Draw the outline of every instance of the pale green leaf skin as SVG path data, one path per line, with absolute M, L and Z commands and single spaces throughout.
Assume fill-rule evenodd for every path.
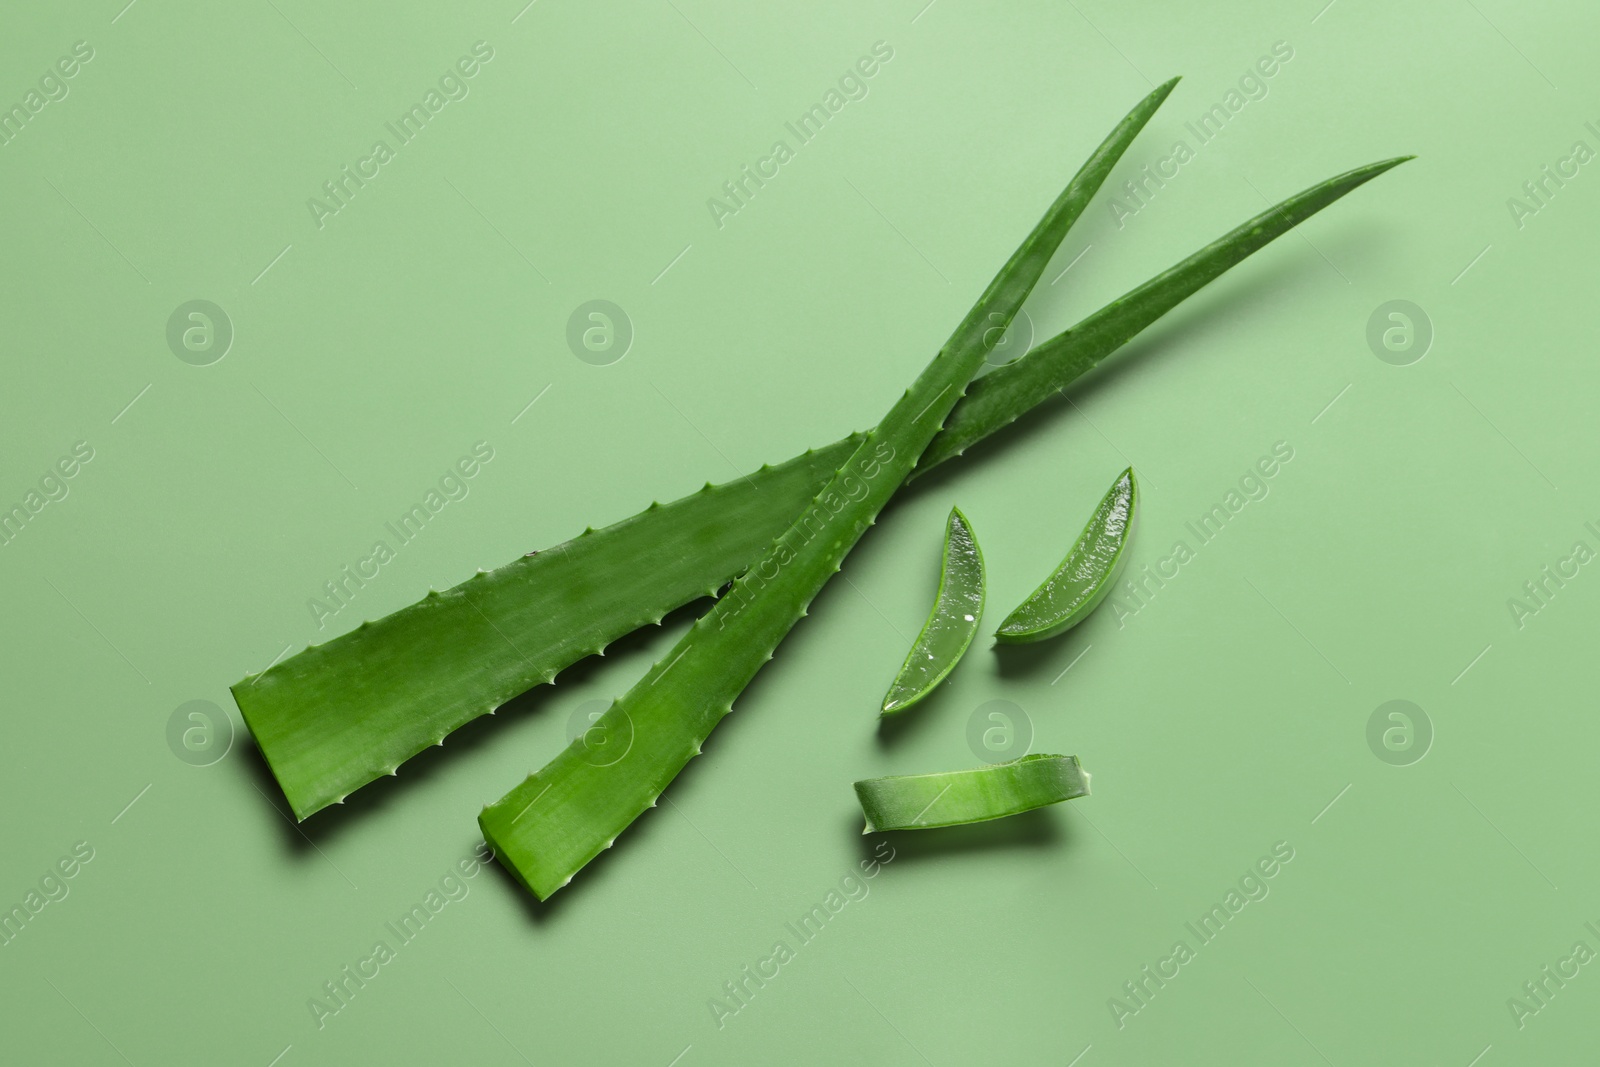
M 861 443 L 858 434 L 723 486 L 713 487 L 516 561 L 292 657 L 231 687 L 235 701 L 299 820 L 396 768 L 468 721 L 494 709 L 617 639 L 732 580 L 777 535 Z M 1181 301 L 1294 225 L 1410 156 L 1357 168 L 1304 191 L 1251 220 L 1012 363 L 974 381 L 912 474 L 917 477 L 1048 400 Z
M 868 779 L 853 783 L 865 817 L 864 834 L 895 830 L 925 829 L 968 824 L 1006 817 L 1055 803 L 1089 795 L 1089 774 L 1083 771 L 1076 756 L 1033 754 L 1008 762 L 970 770 Z
M 1064 633 L 1088 617 L 1110 592 L 1126 563 L 1136 521 L 1139 492 L 1133 470 L 1128 467 L 1106 493 L 1068 553 L 1051 575 L 1003 621 L 995 636 L 1002 643 L 1026 643 L 1040 641 Z
M 898 714 L 921 701 L 950 674 L 969 647 L 979 627 L 985 602 L 985 573 L 982 552 L 968 519 L 954 507 L 947 521 L 939 585 L 931 611 L 881 706 L 881 715 Z
M 1058 246 L 1124 150 L 1174 85 L 1170 81 L 1141 102 L 1097 149 L 998 274 L 937 355 L 816 498 L 681 641 L 595 723 L 609 737 L 626 737 L 630 745 L 618 759 L 608 748 L 602 767 L 581 736 L 544 768 L 480 813 L 479 825 L 498 858 L 541 900 L 559 890 L 649 807 L 690 759 L 699 754 L 704 740 L 799 619 L 915 465 L 1038 280 Z

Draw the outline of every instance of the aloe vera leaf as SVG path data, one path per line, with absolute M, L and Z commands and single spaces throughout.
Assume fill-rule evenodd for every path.
M 734 578 L 820 488 L 861 440 L 857 434 L 746 478 L 644 512 L 544 552 L 530 554 L 481 577 L 504 596 L 478 597 L 465 594 L 476 578 L 350 633 L 305 650 L 231 687 L 237 705 L 299 820 L 387 773 L 458 728 L 616 640 Z M 1408 156 L 1352 170 L 1290 197 L 1034 349 L 973 383 L 911 477 L 922 475 L 1056 394 L 1173 307 L 1271 240 Z M 811 482 L 800 488 L 797 463 L 811 470 Z
M 919 702 L 947 677 L 969 647 L 979 626 L 985 601 L 985 577 L 983 556 L 970 524 L 959 508 L 953 508 L 947 521 L 939 584 L 931 611 L 882 704 L 882 715 L 897 714 Z
M 581 738 L 479 815 L 480 828 L 504 865 L 541 900 L 556 892 L 655 802 L 686 763 L 701 752 L 704 741 L 798 620 L 914 466 L 1038 280 L 1061 241 L 1129 143 L 1171 89 L 1170 82 L 1143 100 L 1093 153 L 997 275 L 925 369 L 810 504 L 660 662 L 595 721 L 607 737 L 626 737 L 630 744 L 619 759 L 608 754 L 603 767 Z
M 771 541 L 774 509 L 798 512 L 863 437 L 856 435 L 741 479 L 665 504 L 487 572 L 301 653 L 231 687 L 236 703 L 298 820 L 385 774 L 464 724 L 538 684 L 551 682 L 560 670 L 691 600 L 713 593 Z
M 1003 621 L 995 636 L 1003 643 L 1023 643 L 1039 641 L 1061 634 L 1089 616 L 1110 591 L 1124 567 L 1137 516 L 1138 486 L 1131 467 L 1122 473 L 1100 501 L 1080 535 L 1053 573 Z
M 1184 260 L 1127 293 L 1019 360 L 975 381 L 940 436 L 924 454 L 913 477 L 959 454 L 1062 390 L 1062 383 L 1073 381 L 1173 307 L 1266 244 L 1371 179 L 1414 157 L 1406 155 L 1358 167 L 1308 188 L 1238 226 Z
M 853 783 L 865 817 L 863 834 L 893 830 L 923 829 L 968 824 L 1001 818 L 1089 794 L 1089 774 L 1083 771 L 1076 756 L 1032 754 L 1007 762 L 969 770 L 867 779 Z

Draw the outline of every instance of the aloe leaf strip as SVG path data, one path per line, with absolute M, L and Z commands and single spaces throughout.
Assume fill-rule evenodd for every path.
M 1083 771 L 1076 756 L 1032 754 L 1007 762 L 969 770 L 867 779 L 853 784 L 865 818 L 864 834 L 894 830 L 925 829 L 974 823 L 1006 817 L 1055 803 L 1089 795 L 1089 774 Z
M 502 863 L 541 900 L 556 892 L 655 802 L 688 761 L 701 753 L 704 741 L 798 620 L 914 466 L 1038 280 L 1062 240 L 1129 143 L 1173 86 L 1170 81 L 1140 102 L 1089 158 L 976 302 L 938 353 L 816 498 L 665 656 L 595 722 L 610 737 L 627 737 L 626 754 L 600 767 L 580 738 L 479 815 L 480 827 Z
M 969 647 L 979 627 L 985 600 L 985 573 L 982 552 L 969 522 L 959 508 L 953 508 L 947 521 L 938 589 L 930 613 L 882 703 L 882 715 L 897 714 L 920 702 L 949 675 Z
M 237 705 L 298 819 L 303 819 L 383 775 L 459 728 L 640 627 L 718 588 L 735 577 L 821 487 L 862 440 L 858 434 L 740 479 L 643 512 L 541 552 L 533 553 L 318 645 L 314 645 L 231 687 Z M 912 474 L 918 477 L 1051 398 L 1193 293 L 1307 218 L 1410 156 L 1360 167 L 1310 187 L 1257 216 L 1013 362 L 975 380 Z
M 994 636 L 1003 643 L 1025 643 L 1039 641 L 1061 634 L 1089 616 L 1110 591 L 1126 563 L 1127 551 L 1137 518 L 1138 486 L 1132 468 L 1127 468 L 1105 494 L 1062 562 L 1003 622 Z

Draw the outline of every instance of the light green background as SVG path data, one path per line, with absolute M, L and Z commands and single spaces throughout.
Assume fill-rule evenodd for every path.
M 0 45 L 0 103 L 9 108 L 79 39 L 95 56 L 0 154 L 5 321 L 1 504 L 11 506 L 79 439 L 96 456 L 0 555 L 6 685 L 0 906 L 15 905 L 78 840 L 95 856 L 0 955 L 3 1060 L 29 1064 L 668 1063 L 1553 1064 L 1591 1057 L 1600 969 L 1587 966 L 1519 1029 L 1506 1003 L 1600 921 L 1600 864 L 1594 860 L 1594 567 L 1585 567 L 1519 630 L 1506 603 L 1600 519 L 1592 439 L 1599 164 L 1588 164 L 1519 229 L 1505 202 L 1600 124 L 1595 13 L 1570 2 L 1034 3 L 720 3 L 357 5 L 99 0 L 7 11 Z M 1112 181 L 1156 160 L 1278 40 L 1294 59 L 1120 229 L 1102 196 L 1027 307 L 1044 338 L 1284 195 L 1348 167 L 1405 152 L 1420 155 L 1276 243 L 1160 323 L 1064 404 L 907 495 L 885 515 L 663 805 L 546 907 L 491 867 L 320 1031 L 306 1003 L 477 844 L 476 811 L 559 750 L 573 708 L 623 691 L 690 621 L 632 638 L 296 831 L 225 691 L 278 656 L 528 551 L 869 424 L 894 400 L 1085 154 L 1155 80 L 1186 75 Z M 904 729 L 880 738 L 873 713 L 931 597 L 943 517 L 958 502 L 983 539 L 993 612 L 1009 608 L 1049 570 L 1118 469 L 1135 464 L 1146 491 L 1134 567 L 1154 562 L 1278 440 L 1294 460 L 1131 619 L 1104 611 L 1066 638 L 1012 657 L 981 646 Z M 980 829 L 891 838 L 895 859 L 737 1015 L 718 1029 L 706 1004 L 867 854 L 849 784 L 860 776 L 972 766 L 967 719 L 994 698 L 1025 709 L 1038 751 L 1076 752 L 1095 777 L 1093 798 Z M 305 602 L 480 439 L 496 459 L 325 631 Z M 480 39 L 495 51 L 469 87 L 320 230 L 305 204 Z M 895 54 L 853 101 L 721 230 L 705 203 L 881 39 Z M 1158 959 L 1278 841 L 1295 859 L 1121 1029 L 1107 1002 Z M 196 698 L 227 707 L 239 737 L 220 763 L 194 768 L 168 750 L 168 717 Z M 637 333 L 626 359 L 596 368 L 567 350 L 567 316 L 596 297 L 624 307 Z M 195 368 L 167 350 L 167 317 L 192 298 L 217 302 L 237 331 L 225 359 Z M 1392 367 L 1367 348 L 1367 317 L 1392 298 L 1420 304 L 1437 334 L 1421 362 Z M 1367 747 L 1368 716 L 1392 698 L 1419 704 L 1437 735 L 1420 763 L 1392 767 Z

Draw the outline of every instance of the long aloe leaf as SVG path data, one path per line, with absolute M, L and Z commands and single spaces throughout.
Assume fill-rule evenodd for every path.
M 798 620 L 914 466 L 1038 280 L 1055 251 L 1129 143 L 1171 89 L 1170 82 L 1136 106 L 1088 160 L 997 275 L 934 358 L 817 496 L 665 657 L 595 722 L 609 736 L 626 736 L 631 742 L 624 756 L 600 766 L 580 739 L 479 815 L 480 826 L 501 861 L 542 900 L 565 885 L 655 801 L 685 764 L 700 752 L 708 735 Z
M 856 435 L 743 479 L 702 490 L 670 504 L 657 504 L 627 520 L 498 567 L 306 651 L 232 687 L 233 696 L 298 820 L 384 775 L 457 728 L 537 685 L 553 681 L 557 672 L 686 603 L 714 592 L 772 540 L 775 508 L 792 515 L 804 506 L 865 435 Z
M 494 709 L 617 639 L 732 580 L 861 443 L 854 435 L 790 461 L 669 504 L 656 504 L 629 519 L 518 560 L 294 656 L 233 686 L 235 700 L 298 819 L 302 819 L 385 774 L 470 720 Z M 1357 168 L 1296 194 L 1107 305 L 1023 357 L 973 382 L 912 476 L 923 474 L 1052 397 L 1186 298 L 1279 235 L 1408 157 Z
M 866 820 L 863 833 L 943 827 L 998 819 L 1055 803 L 1089 795 L 1089 775 L 1081 769 L 1076 756 L 1032 754 L 1007 762 L 970 770 L 867 779 L 853 783 Z

